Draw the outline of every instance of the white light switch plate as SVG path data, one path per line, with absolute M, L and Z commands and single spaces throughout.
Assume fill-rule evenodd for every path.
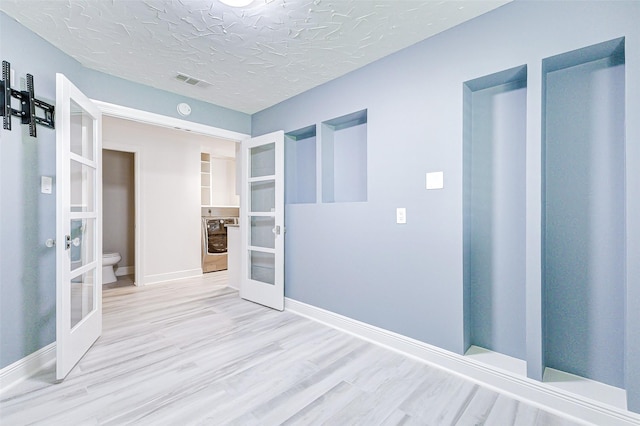
M 46 176 L 41 176 L 41 193 L 46 194 L 51 194 L 52 192 L 52 177 Z
M 432 172 L 426 173 L 426 189 L 430 190 L 433 189 L 443 189 L 444 185 L 443 178 L 443 172 Z
M 406 208 L 397 208 L 397 213 L 396 211 L 397 219 L 397 224 L 406 224 Z

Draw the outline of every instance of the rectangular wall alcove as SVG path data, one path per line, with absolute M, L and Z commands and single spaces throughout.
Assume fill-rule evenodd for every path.
M 364 110 L 323 122 L 321 129 L 322 151 L 322 201 L 325 203 L 367 201 L 367 110 Z
M 543 263 L 544 361 L 546 366 L 620 388 L 625 387 L 625 271 L 625 68 L 624 39 L 617 39 L 543 60 Z
M 526 202 L 525 198 L 526 178 L 525 173 L 526 151 L 526 65 L 465 82 L 463 86 L 464 100 L 464 130 L 463 134 L 464 178 L 463 196 L 464 204 L 464 334 L 466 355 L 494 353 L 493 359 L 510 365 L 499 366 L 524 374 L 526 366 L 525 269 L 525 216 Z
M 288 204 L 305 203 L 316 203 L 316 126 L 312 125 L 295 131 L 285 133 L 285 202 Z

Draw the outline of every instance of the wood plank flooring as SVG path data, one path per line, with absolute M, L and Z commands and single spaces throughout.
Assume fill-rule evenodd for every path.
M 115 285 L 103 290 L 103 335 L 62 384 L 54 384 L 54 369 L 50 368 L 0 395 L 0 424 L 7 425 L 309 425 L 518 425 L 568 426 L 576 423 L 499 394 L 459 377 L 288 312 L 279 312 L 239 299 L 237 291 L 226 287 L 226 271 L 205 275 L 201 278 L 176 281 L 141 288 Z

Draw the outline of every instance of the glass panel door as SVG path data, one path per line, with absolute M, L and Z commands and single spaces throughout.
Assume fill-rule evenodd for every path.
M 243 236 L 243 279 L 241 287 L 241 297 L 280 310 L 284 309 L 284 209 L 283 154 L 284 135 L 282 131 L 243 141 L 244 169 L 243 174 L 245 191 L 243 191 L 241 232 Z
M 56 260 L 57 266 L 56 289 L 57 296 L 56 313 L 56 376 L 58 380 L 64 379 L 70 371 L 100 335 L 102 322 L 101 301 L 102 268 L 101 167 L 101 114 L 92 102 L 61 74 L 57 74 L 56 118 L 57 162 L 57 243 Z

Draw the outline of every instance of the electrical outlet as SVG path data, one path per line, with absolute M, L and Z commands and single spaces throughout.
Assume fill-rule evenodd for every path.
M 397 224 L 406 224 L 406 208 L 397 208 L 396 215 Z

